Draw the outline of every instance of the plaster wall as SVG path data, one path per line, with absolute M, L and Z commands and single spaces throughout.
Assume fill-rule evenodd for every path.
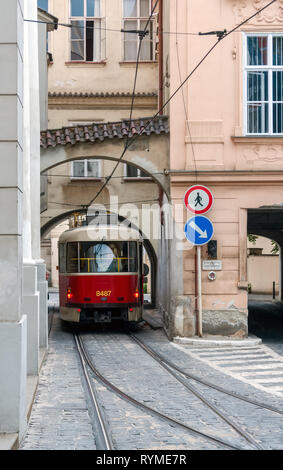
M 70 49 L 69 40 L 70 32 L 69 28 L 60 28 L 57 35 L 52 37 L 50 41 L 50 52 L 52 52 L 54 59 L 54 64 L 50 67 L 49 74 L 49 91 L 77 92 L 86 92 L 90 91 L 101 92 L 111 92 L 115 91 L 124 92 L 132 91 L 132 83 L 134 82 L 135 66 L 135 61 L 129 62 L 123 62 L 123 51 L 122 34 L 120 30 L 122 27 L 122 0 L 107 0 L 102 2 L 103 11 L 102 16 L 107 18 L 107 29 L 113 29 L 119 31 L 106 31 L 106 58 L 99 63 L 70 63 Z M 145 62 L 140 64 L 138 81 L 137 82 L 137 92 L 148 92 L 155 91 L 158 80 L 158 67 L 156 62 Z M 49 11 L 64 23 L 70 23 L 69 12 L 69 2 L 62 0 L 50 0 Z
M 23 252 L 22 237 L 23 233 L 22 226 L 23 174 L 22 162 L 23 154 L 23 31 L 23 13 L 24 1 L 12 0 L 8 2 L 1 2 L 0 32 L 0 60 L 1 66 L 0 89 L 0 156 L 1 164 L 0 189 L 0 205 L 2 213 L 2 222 L 0 226 L 0 373 L 0 433 L 18 433 L 22 437 L 26 424 L 26 404 L 27 342 L 26 317 L 22 313 L 22 262 Z
M 280 260 L 279 255 L 264 255 L 260 256 L 249 256 L 247 261 L 248 281 L 251 286 L 251 293 L 269 294 L 273 294 L 273 282 L 275 282 L 275 288 L 276 296 L 279 292 L 280 272 Z
M 99 108 L 94 104 L 90 109 L 77 109 L 80 107 L 73 103 L 73 109 L 63 109 L 58 105 L 53 107 L 49 107 L 48 129 L 58 129 L 76 124 L 82 125 L 94 122 L 118 122 L 129 119 L 130 109 L 130 104 L 128 100 L 128 105 L 123 108 L 118 106 L 114 102 L 111 109 L 110 105 Z M 145 116 L 146 117 L 154 115 L 157 111 L 156 100 L 154 100 L 154 103 L 151 107 L 145 104 L 134 110 L 132 115 L 133 119 Z
M 214 238 L 218 243 L 218 259 L 222 261 L 222 271 L 216 271 L 216 281 L 209 281 L 207 271 L 202 271 L 203 299 L 203 333 L 247 335 L 247 209 L 282 204 L 282 186 L 283 168 L 281 156 L 282 136 L 246 136 L 244 122 L 243 36 L 245 32 L 269 32 L 282 30 L 282 16 L 279 3 L 275 4 L 220 42 L 183 87 L 183 95 L 180 91 L 170 103 L 171 124 L 170 129 L 170 143 L 171 193 L 174 203 L 180 205 L 176 211 L 176 221 L 181 231 L 190 215 L 184 207 L 183 197 L 186 190 L 195 183 L 207 185 L 215 196 L 212 210 L 206 214 L 214 224 Z M 189 3 L 182 0 L 170 2 L 171 30 L 194 33 L 227 29 L 228 31 L 261 8 L 265 2 L 242 2 L 193 0 Z M 177 40 L 172 34 L 170 46 L 170 74 L 171 94 L 180 84 L 180 77 L 185 78 L 217 40 L 217 36 L 180 35 Z M 190 298 L 193 306 L 195 291 L 194 250 L 186 240 L 183 245 L 183 270 L 184 296 Z M 203 259 L 208 259 L 207 250 L 204 246 L 201 251 Z

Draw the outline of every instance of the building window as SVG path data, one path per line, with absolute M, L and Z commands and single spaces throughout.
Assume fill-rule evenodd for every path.
M 245 60 L 245 91 L 246 99 L 245 108 L 246 134 L 253 134 L 278 135 L 283 133 L 283 35 L 275 34 L 268 34 L 252 35 L 246 35 Z
M 151 12 L 151 0 L 123 0 L 123 30 L 144 30 L 145 27 Z M 151 20 L 148 27 L 149 34 L 143 38 L 140 54 L 140 60 L 147 61 L 151 61 L 155 60 L 155 55 L 154 24 L 154 20 Z M 137 58 L 139 43 L 139 38 L 138 34 L 128 33 L 124 33 L 123 47 L 124 51 L 124 61 L 135 61 Z
M 136 178 L 134 179 L 140 178 L 144 178 L 151 179 L 149 175 L 143 171 L 131 165 L 125 165 L 125 178 Z
M 102 0 L 70 0 L 70 21 L 72 25 L 70 36 L 70 50 L 71 48 L 70 57 L 71 61 L 95 62 L 100 61 L 105 59 L 105 44 L 106 40 L 105 35 L 105 18 L 102 18 Z
M 100 160 L 89 160 L 85 159 L 87 160 L 80 160 L 74 161 L 72 162 L 71 177 L 73 179 L 81 179 L 85 178 L 92 179 L 100 179 L 101 177 Z

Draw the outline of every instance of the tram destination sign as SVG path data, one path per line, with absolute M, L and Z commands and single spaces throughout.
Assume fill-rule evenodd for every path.
M 206 186 L 200 185 L 194 185 L 187 190 L 184 197 L 184 201 L 185 205 L 188 210 L 196 215 L 200 215 L 205 213 L 209 211 L 213 204 L 213 197 L 212 193 Z

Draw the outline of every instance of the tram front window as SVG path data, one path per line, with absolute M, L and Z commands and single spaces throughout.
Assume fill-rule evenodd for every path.
M 115 241 L 111 242 L 80 242 L 80 272 L 91 273 L 112 273 L 133 272 L 137 272 L 137 248 L 135 242 L 118 242 Z

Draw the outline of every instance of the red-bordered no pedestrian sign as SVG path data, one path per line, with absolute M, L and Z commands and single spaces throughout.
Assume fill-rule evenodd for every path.
M 206 187 L 202 185 L 194 185 L 187 190 L 184 197 L 184 201 L 185 205 L 189 211 L 195 214 L 202 214 L 207 212 L 211 209 L 213 202 L 213 197 L 211 191 Z

